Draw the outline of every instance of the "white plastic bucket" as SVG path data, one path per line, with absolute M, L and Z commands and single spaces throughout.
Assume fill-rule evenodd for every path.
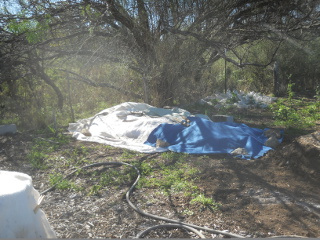
M 0 171 L 0 238 L 56 238 L 56 235 L 50 226 L 45 214 L 39 207 L 38 202 L 40 195 L 38 191 L 33 188 L 32 179 L 29 175 L 20 172 L 4 171 Z

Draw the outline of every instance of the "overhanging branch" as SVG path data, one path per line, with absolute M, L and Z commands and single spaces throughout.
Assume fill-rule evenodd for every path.
M 236 66 L 241 68 L 247 66 L 266 67 L 272 63 L 273 61 L 274 63 L 274 58 L 283 40 L 280 40 L 278 45 L 275 50 L 269 62 L 265 64 L 255 63 L 246 63 L 238 62 L 235 60 L 227 56 L 226 55 L 222 46 L 223 44 L 219 42 L 204 38 L 204 37 L 197 33 L 196 33 L 188 31 L 175 30 L 177 29 L 173 30 L 168 30 L 172 33 L 175 34 L 179 34 L 185 36 L 190 36 L 205 44 L 208 48 L 210 47 L 214 49 L 217 53 L 217 55 Z
M 141 99 L 143 98 L 143 96 L 124 89 L 122 88 L 120 88 L 108 83 L 97 83 L 88 78 L 87 78 L 76 73 L 65 69 L 56 69 L 56 70 L 71 74 L 76 77 L 69 78 L 71 79 L 83 82 L 91 86 L 96 87 L 104 87 L 113 89 L 124 94 L 129 95 L 136 98 Z

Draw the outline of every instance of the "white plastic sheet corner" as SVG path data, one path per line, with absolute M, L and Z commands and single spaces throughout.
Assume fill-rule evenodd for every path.
M 124 148 L 140 152 L 148 153 L 168 151 L 166 149 L 159 147 L 154 147 L 144 144 L 151 132 L 162 123 L 170 123 L 172 124 L 179 123 L 186 117 L 190 116 L 189 112 L 183 109 L 177 108 L 169 109 L 157 108 L 144 103 L 126 102 L 102 111 L 90 118 L 80 120 L 75 123 L 70 123 L 68 129 L 77 140 L 95 142 L 106 144 L 111 146 Z

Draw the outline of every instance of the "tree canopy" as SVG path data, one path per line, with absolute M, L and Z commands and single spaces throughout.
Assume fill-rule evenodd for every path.
M 222 59 L 234 66 L 241 68 L 250 66 L 263 68 L 272 64 L 275 60 L 281 44 L 288 43 L 295 48 L 307 50 L 306 43 L 319 37 L 319 20 L 320 5 L 318 0 L 164 0 L 160 1 L 146 0 L 58 0 L 7 0 L 2 3 L 0 19 L 0 86 L 6 84 L 9 94 L 16 95 L 19 88 L 13 86 L 19 81 L 34 89 L 39 82 L 44 82 L 52 89 L 57 98 L 57 105 L 61 110 L 67 97 L 62 89 L 67 85 L 58 82 L 66 79 L 79 81 L 97 87 L 104 87 L 128 96 L 159 106 L 172 105 L 178 97 L 183 102 L 196 93 L 198 88 L 208 86 L 202 84 L 204 77 L 210 75 L 213 64 Z M 250 50 L 262 41 L 269 42 L 269 53 L 262 59 L 250 57 Z M 119 77 L 120 71 L 125 72 Z

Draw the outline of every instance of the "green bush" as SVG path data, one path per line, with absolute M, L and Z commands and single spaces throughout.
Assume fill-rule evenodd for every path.
M 276 102 L 270 106 L 271 111 L 273 112 L 273 116 L 275 120 L 275 125 L 294 128 L 301 129 L 307 128 L 315 126 L 316 121 L 320 119 L 320 102 L 306 104 L 301 100 L 296 100 L 294 104 L 293 101 L 288 101 L 288 99 L 284 99 L 286 100 Z

